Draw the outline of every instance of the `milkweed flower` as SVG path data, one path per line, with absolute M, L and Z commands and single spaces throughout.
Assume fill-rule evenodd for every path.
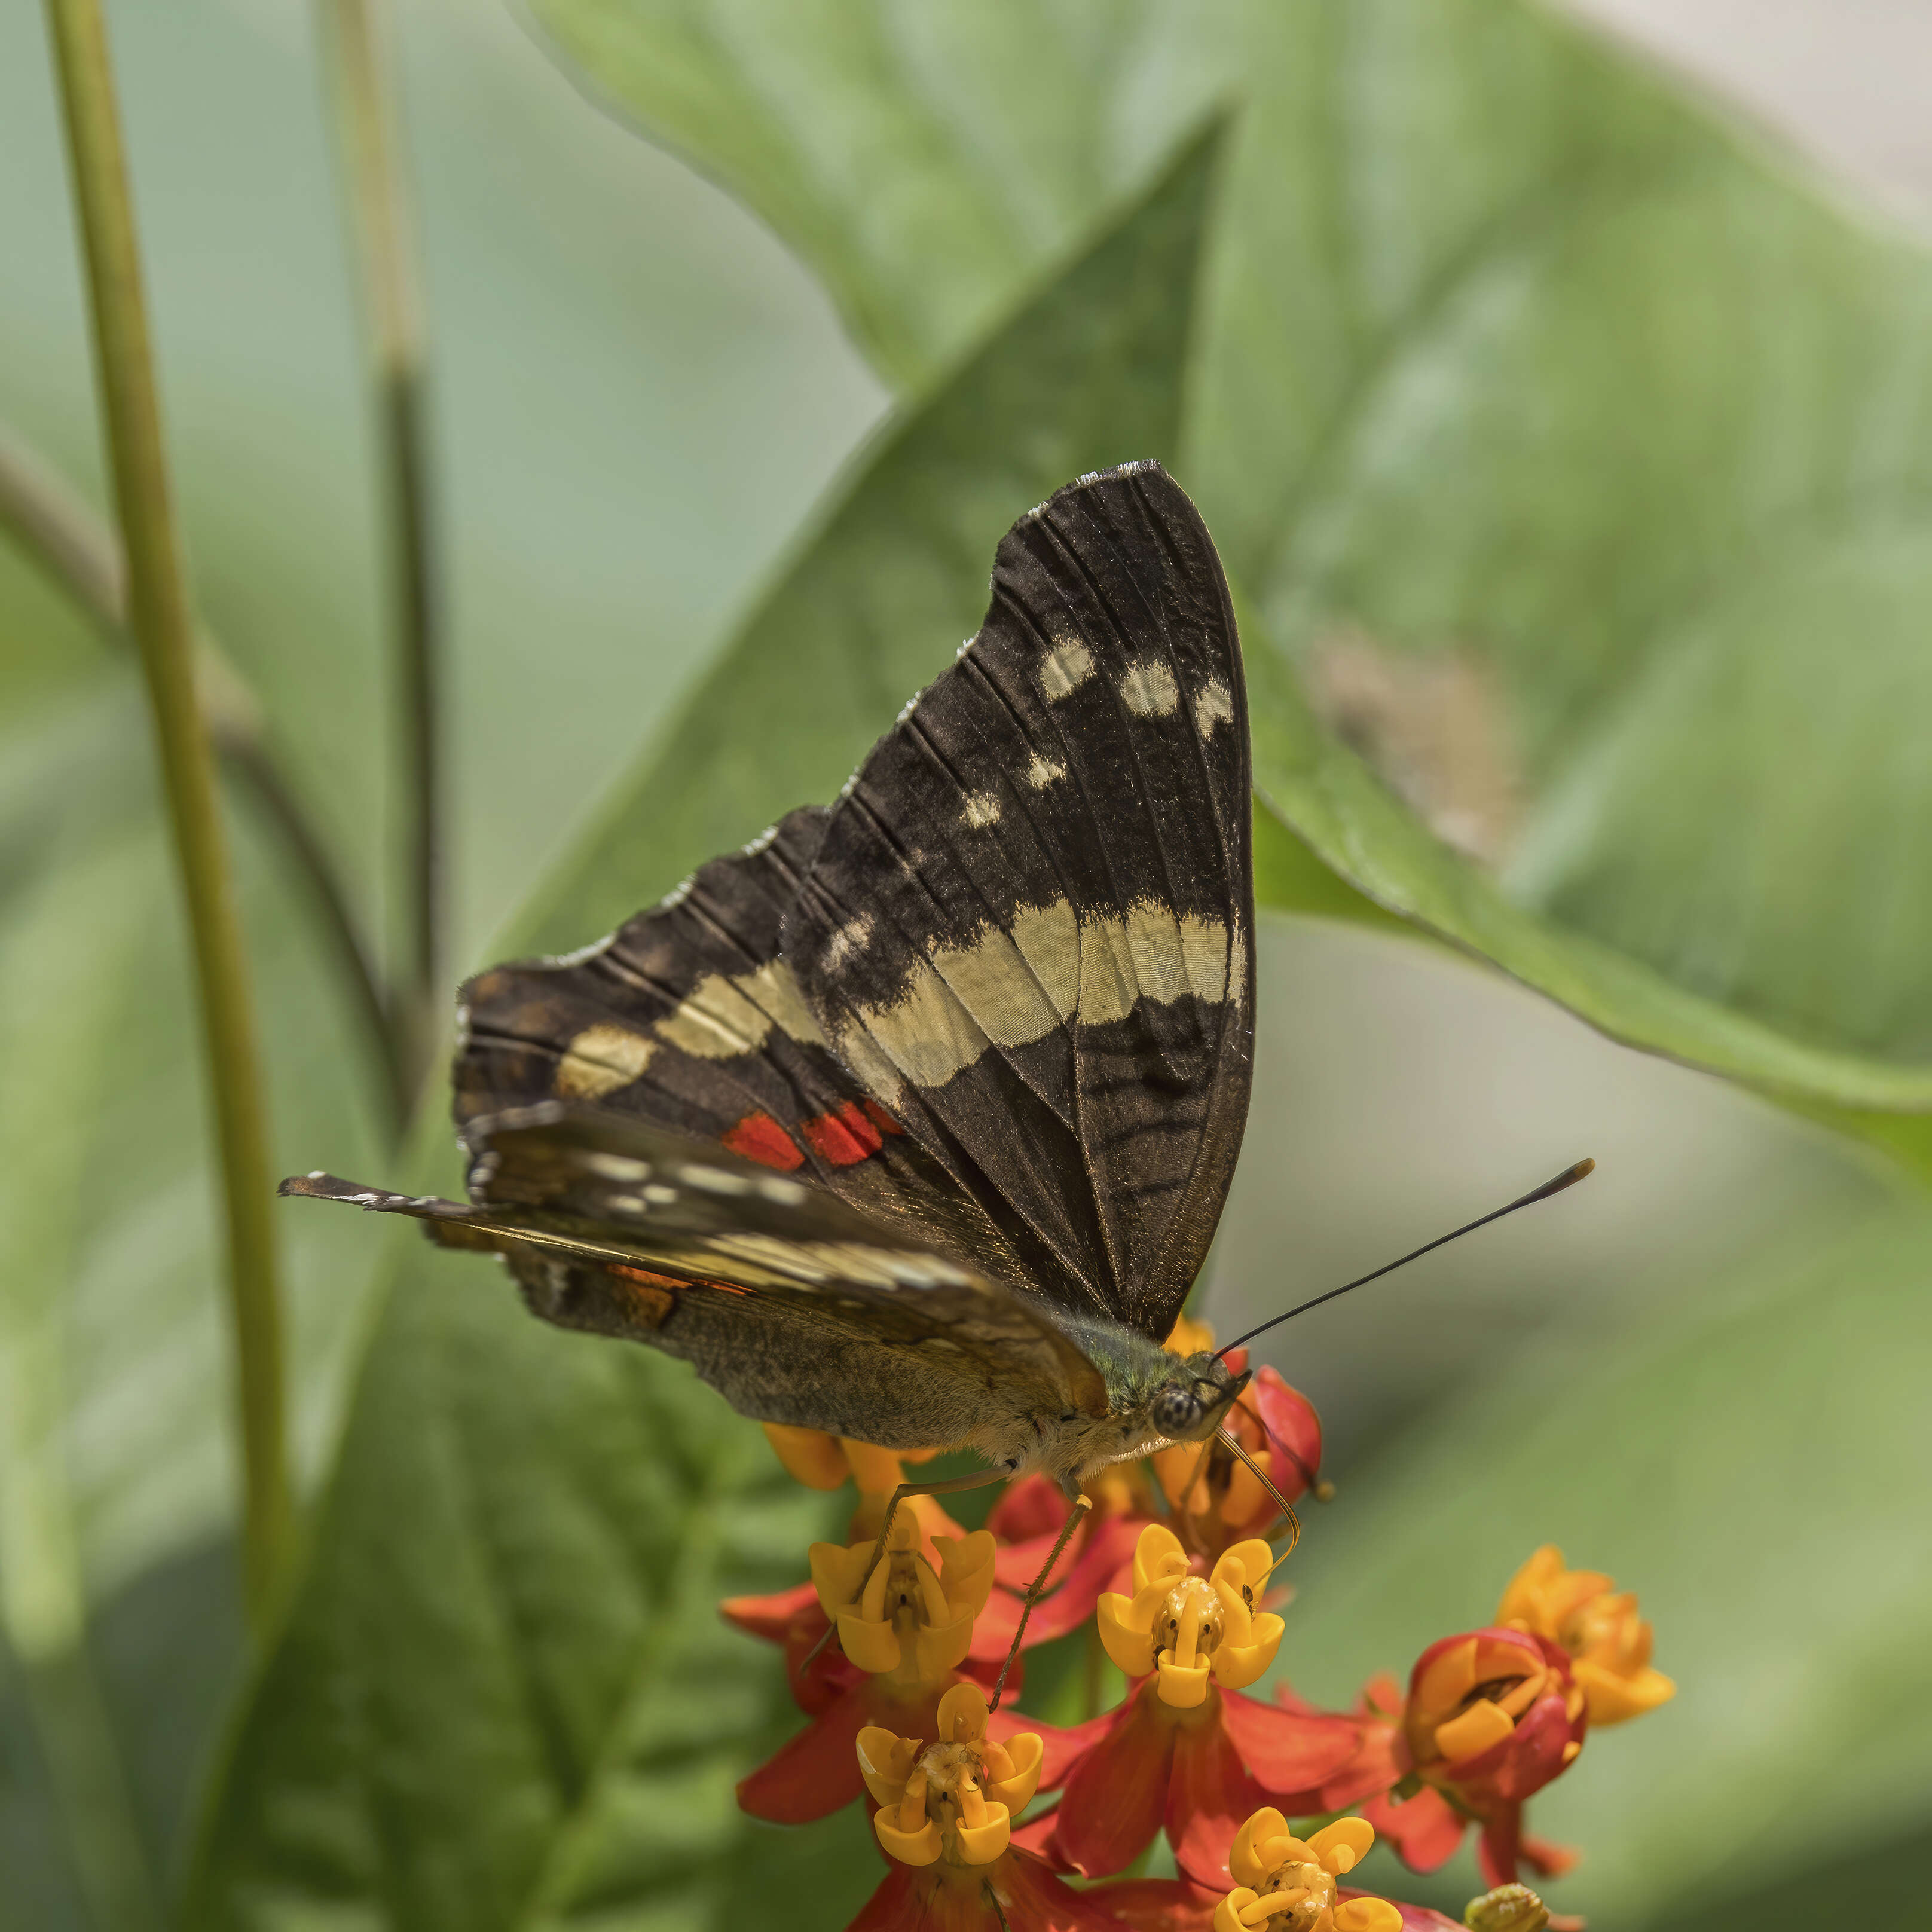
M 1213 1932 L 1258 1932 L 1272 1926 L 1281 1932 L 1402 1932 L 1402 1910 L 1389 1901 L 1364 1894 L 1342 1894 L 1337 1881 L 1359 1862 L 1374 1841 L 1374 1828 L 1359 1816 L 1340 1818 L 1302 1839 L 1293 1834 L 1280 1811 L 1270 1807 L 1257 1810 L 1239 1828 L 1227 1856 L 1234 1886 L 1214 1911 Z
M 892 1868 L 848 1932 L 1120 1932 L 1124 1920 L 1109 1909 L 1103 1891 L 1077 1892 L 1066 1885 L 1044 1861 L 1012 1844 L 1012 1823 L 1031 1798 L 1042 1773 L 1044 1752 L 1040 1736 L 1020 1732 L 999 1742 L 989 1735 L 986 1700 L 976 1685 L 959 1683 L 939 1700 L 930 1733 L 911 1737 L 877 1726 L 860 1731 L 855 1750 L 866 1787 L 876 1805 L 874 1832 Z M 1155 1908 L 1181 1888 L 1170 1882 L 1148 1904 Z
M 795 1698 L 813 1721 L 737 1787 L 740 1808 L 767 1822 L 800 1824 L 826 1816 L 857 1798 L 862 1787 L 854 1754 L 856 1738 L 866 1726 L 884 1725 L 911 1734 L 932 1735 L 938 1701 L 962 1679 L 959 1668 L 970 1645 L 973 1624 L 992 1588 L 994 1541 L 988 1532 L 934 1538 L 938 1568 L 924 1555 L 919 1523 L 910 1514 L 896 1518 L 876 1565 L 876 1538 L 846 1546 L 820 1543 L 811 1547 L 812 1605 L 796 1606 L 782 1632 Z M 808 1663 L 801 1646 L 813 1628 L 823 1636 L 830 1623 L 839 1639 Z M 742 1599 L 725 1612 L 741 1623 L 750 1615 Z M 1004 1713 L 994 1722 L 1004 1732 L 1018 1720 Z
M 1103 1595 L 1098 1614 L 1102 1641 L 1117 1665 L 1143 1680 L 1121 1708 L 1080 1731 L 1091 1740 L 1070 1772 L 1045 1849 L 1050 1857 L 1090 1877 L 1122 1870 L 1165 1828 L 1183 1874 L 1203 1885 L 1226 1889 L 1228 1845 L 1240 1820 L 1271 1803 L 1298 1811 L 1322 1809 L 1326 1781 L 1358 1755 L 1363 1727 L 1353 1718 L 1262 1703 L 1238 1694 L 1272 1663 L 1283 1631 L 1280 1618 L 1252 1607 L 1270 1565 L 1268 1546 L 1255 1541 L 1224 1552 L 1206 1580 L 1193 1573 L 1177 1537 L 1156 1524 L 1141 1532 L 1133 1564 L 1134 1594 Z
M 1613 1725 L 1654 1709 L 1675 1696 L 1673 1680 L 1652 1666 L 1652 1627 L 1640 1617 L 1635 1594 L 1615 1593 L 1612 1579 L 1600 1572 L 1568 1570 L 1558 1546 L 1545 1544 L 1520 1568 L 1503 1594 L 1496 1622 L 1550 1640 L 1566 1652 L 1576 1682 L 1585 1694 L 1590 1724 L 1598 1728 Z
M 1524 1838 L 1522 1824 L 1523 1802 L 1568 1768 L 1580 1753 L 1588 1724 L 1587 1701 L 1572 1676 L 1567 1654 L 1550 1640 L 1522 1630 L 1496 1627 L 1443 1639 L 1425 1650 L 1413 1669 L 1394 1743 L 1394 1762 L 1415 1792 L 1399 1803 L 1394 1792 L 1363 1807 L 1372 1824 L 1413 1869 L 1432 1871 L 1452 1856 L 1471 1822 L 1480 1823 L 1479 1864 L 1492 1886 L 1515 1882 L 1520 1858 L 1546 1872 L 1568 1868 L 1573 1855 Z
M 1097 1606 L 1100 1634 L 1109 1656 L 1130 1677 L 1159 1672 L 1162 1700 L 1176 1708 L 1193 1708 L 1205 1700 L 1210 1678 L 1226 1688 L 1238 1688 L 1255 1682 L 1273 1661 L 1286 1626 L 1280 1616 L 1253 1607 L 1273 1565 L 1271 1548 L 1259 1539 L 1243 1542 L 1222 1552 L 1205 1581 L 1192 1574 L 1186 1553 L 1174 1532 L 1161 1525 L 1148 1525 L 1138 1538 L 1133 1563 L 1134 1594 L 1103 1594 Z

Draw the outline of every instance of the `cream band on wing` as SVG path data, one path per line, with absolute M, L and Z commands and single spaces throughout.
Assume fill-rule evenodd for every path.
M 1068 1022 L 1094 1026 L 1123 1019 L 1142 999 L 1166 1004 L 1191 995 L 1211 1006 L 1240 998 L 1247 979 L 1245 939 L 1217 917 L 1181 914 L 1151 898 L 1137 901 L 1122 915 L 1078 916 L 1067 900 L 1018 910 L 1010 930 L 989 926 L 968 944 L 938 947 L 914 969 L 903 991 L 890 1004 L 856 1009 L 856 1024 L 841 1030 L 837 1050 L 881 1097 L 897 1090 L 902 1078 L 925 1088 L 942 1085 L 989 1049 L 1030 1045 Z

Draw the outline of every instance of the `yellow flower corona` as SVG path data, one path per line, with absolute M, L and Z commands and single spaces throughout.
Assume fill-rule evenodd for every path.
M 1338 1881 L 1358 1864 L 1374 1842 L 1374 1828 L 1360 1816 L 1338 1819 L 1304 1840 L 1294 1836 L 1280 1811 L 1268 1808 L 1253 1813 L 1238 1831 L 1228 1854 L 1229 1870 L 1237 1884 L 1216 1906 L 1213 1932 L 1256 1932 L 1273 1925 L 1276 1932 L 1400 1932 L 1403 1918 L 1398 1906 L 1378 1898 L 1338 1898 Z
M 1174 1533 L 1162 1524 L 1149 1524 L 1140 1534 L 1134 1556 L 1132 1596 L 1106 1592 L 1097 1600 L 1098 1625 L 1102 1643 L 1112 1660 L 1130 1677 L 1159 1672 L 1158 1696 L 1171 1707 L 1194 1708 L 1204 1702 L 1210 1679 L 1226 1689 L 1239 1689 L 1255 1682 L 1274 1660 L 1286 1626 L 1280 1616 L 1252 1607 L 1273 1562 L 1269 1545 L 1258 1539 L 1237 1544 L 1222 1554 L 1205 1580 L 1191 1573 L 1186 1554 Z
M 814 1544 L 809 1551 L 811 1574 L 822 1609 L 836 1627 L 844 1656 L 862 1670 L 876 1674 L 897 1673 L 908 1692 L 941 1684 L 962 1660 L 970 1645 L 974 1620 L 986 1604 L 994 1581 L 995 1539 L 982 1530 L 961 1538 L 934 1538 L 942 1564 L 936 1574 L 919 1548 L 920 1526 L 909 1512 L 895 1517 L 880 1561 L 874 1564 L 874 1540 L 851 1544 Z
M 863 1727 L 857 1738 L 858 1763 L 868 1791 L 880 1808 L 874 1817 L 875 1835 L 890 1858 L 916 1868 L 942 1862 L 964 1867 L 991 1864 L 1007 1850 L 1012 1821 L 1032 1798 L 1044 1760 L 1042 1742 L 1038 1733 L 1021 1733 L 1000 1743 L 986 1737 L 988 1712 L 984 1695 L 976 1685 L 962 1682 L 939 1701 L 935 1741 L 902 1737 L 881 1726 Z

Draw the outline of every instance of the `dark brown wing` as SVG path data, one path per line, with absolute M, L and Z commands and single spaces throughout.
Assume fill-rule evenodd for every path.
M 551 1102 L 470 1124 L 472 1203 L 392 1194 L 320 1174 L 285 1180 L 281 1191 L 418 1218 L 443 1244 L 504 1254 L 535 1312 L 560 1325 L 644 1341 L 691 1362 L 744 1414 L 900 1448 L 954 1442 L 1016 1406 L 1042 1412 L 1105 1413 L 1101 1376 L 1043 1309 L 796 1179 L 602 1109 Z
M 1226 1197 L 1244 1125 L 1250 1078 L 1253 1004 L 1250 762 L 1244 679 L 1231 603 L 1211 540 L 1185 494 L 1153 464 L 1082 479 L 1020 520 L 999 545 L 987 618 L 956 664 L 924 692 L 872 753 L 832 813 L 782 929 L 782 953 L 831 1048 L 998 1229 L 1042 1293 L 1164 1339 L 1206 1254 Z
M 781 921 L 818 848 L 830 812 L 814 806 L 796 810 L 749 848 L 710 861 L 661 905 L 638 915 L 604 940 L 565 958 L 499 965 L 476 977 L 464 988 L 462 1040 L 454 1070 L 455 1119 L 465 1133 L 477 1119 L 555 1099 L 591 1105 L 722 1148 L 848 1202 L 902 1234 L 1016 1289 L 1028 1286 L 1027 1271 L 994 1222 L 832 1052 L 778 949 Z

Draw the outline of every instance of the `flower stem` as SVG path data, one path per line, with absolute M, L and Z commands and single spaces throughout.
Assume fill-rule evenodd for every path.
M 376 1062 L 392 1139 L 402 1135 L 412 1100 L 374 962 L 324 838 L 280 768 L 268 741 L 255 694 L 203 626 L 199 636 L 195 681 L 205 725 L 218 754 L 254 794 L 259 807 L 278 830 L 298 873 L 306 880 L 344 985 L 357 1007 L 360 1030 Z M 114 535 L 13 432 L 0 424 L 0 523 L 94 620 L 118 638 L 127 639 L 124 562 Z
M 320 10 L 331 57 L 332 88 L 373 372 L 393 538 L 392 569 L 404 724 L 402 794 L 408 814 L 405 939 L 407 1062 L 412 1085 L 421 1082 L 440 1033 L 446 920 L 440 711 L 442 656 L 442 599 L 428 456 L 422 305 L 414 267 L 410 216 L 372 0 L 321 0 Z
M 87 279 L 106 444 L 126 564 L 128 626 L 140 647 L 192 941 L 224 1195 L 229 1283 L 244 1473 L 244 1591 L 258 1630 L 290 1535 L 291 1515 L 284 1437 L 282 1342 L 261 1076 L 245 958 L 217 793 L 212 749 L 195 693 L 193 628 L 166 472 L 125 158 L 99 0 L 46 0 Z

